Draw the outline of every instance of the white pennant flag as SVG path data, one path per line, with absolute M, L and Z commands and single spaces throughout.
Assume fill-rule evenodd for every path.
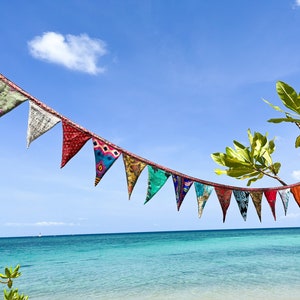
M 59 118 L 52 114 L 46 111 L 36 104 L 31 100 L 29 102 L 30 105 L 29 110 L 28 126 L 27 133 L 27 148 L 29 147 L 30 143 L 53 127 L 59 122 L 61 121 Z

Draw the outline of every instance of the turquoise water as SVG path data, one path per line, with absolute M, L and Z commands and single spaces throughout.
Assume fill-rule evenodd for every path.
M 175 232 L 91 235 L 15 238 L 0 238 L 0 263 L 1 271 L 7 265 L 21 264 L 22 276 L 15 281 L 15 285 L 32 299 L 48 300 L 77 299 L 206 299 L 300 299 L 300 228 L 271 229 Z

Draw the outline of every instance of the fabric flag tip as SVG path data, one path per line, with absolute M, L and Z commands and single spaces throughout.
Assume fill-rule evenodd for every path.
M 95 186 L 97 185 L 105 174 L 114 163 L 120 155 L 121 153 L 117 150 L 103 141 L 99 139 L 93 138 L 93 143 L 95 159 L 96 169 L 96 173 Z
M 79 151 L 91 137 L 90 135 L 84 132 L 77 127 L 73 125 L 65 120 L 62 120 L 63 132 L 63 146 L 62 153 L 61 168 L 62 168 L 68 163 L 70 159 L 76 155 Z

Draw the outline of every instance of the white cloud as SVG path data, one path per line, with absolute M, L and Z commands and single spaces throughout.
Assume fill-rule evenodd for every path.
M 38 59 L 47 61 L 47 62 L 59 64 L 73 70 L 84 72 L 94 75 L 100 73 L 104 73 L 105 69 L 96 65 L 99 58 L 107 53 L 105 42 L 99 39 L 92 39 L 86 34 L 82 34 L 78 36 L 69 34 L 65 36 L 59 33 L 53 32 L 47 32 L 40 36 L 36 36 L 30 41 L 28 43 L 29 50 L 32 56 Z
M 5 223 L 5 226 L 10 227 L 16 227 L 33 226 L 44 226 L 42 227 L 49 226 L 74 226 L 79 225 L 72 222 L 70 223 L 63 222 L 47 221 L 42 221 L 38 222 L 32 223 L 27 223 L 9 222 Z
M 300 0 L 296 0 L 295 3 L 296 6 L 300 6 Z
M 297 180 L 300 180 L 300 170 L 294 170 L 292 173 L 292 177 Z

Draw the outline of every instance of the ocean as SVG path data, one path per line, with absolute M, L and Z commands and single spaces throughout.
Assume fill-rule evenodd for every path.
M 300 299 L 300 228 L 286 228 L 282 229 L 219 230 L 114 234 L 0 238 L 0 274 L 4 271 L 5 266 L 21 265 L 22 276 L 14 281 L 20 292 L 29 295 L 29 299 L 49 300 L 126 299 L 245 299 Z

